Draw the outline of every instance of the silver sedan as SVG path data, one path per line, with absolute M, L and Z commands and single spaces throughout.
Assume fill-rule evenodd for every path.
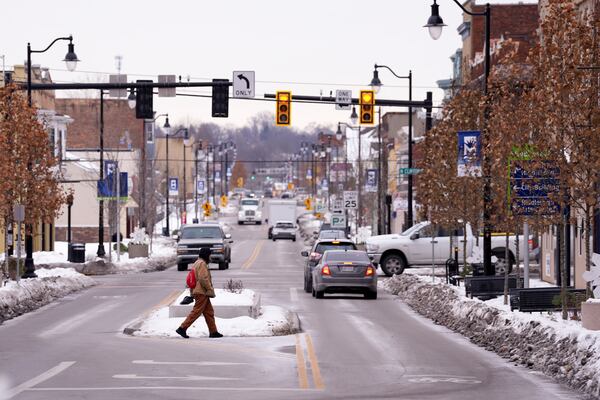
M 319 262 L 312 270 L 312 293 L 315 298 L 323 298 L 325 293 L 362 293 L 368 299 L 377 299 L 377 276 L 375 268 L 372 264 L 366 252 L 357 250 L 327 250 L 323 255 Z

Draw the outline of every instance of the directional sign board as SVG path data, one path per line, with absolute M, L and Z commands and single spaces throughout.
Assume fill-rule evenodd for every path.
M 336 110 L 349 110 L 352 100 L 352 91 L 350 90 L 336 90 Z
M 356 191 L 344 191 L 343 200 L 344 208 L 347 209 L 354 209 L 358 208 L 358 192 Z
M 233 97 L 238 98 L 255 98 L 255 71 L 233 71 Z
M 334 228 L 345 228 L 346 226 L 346 216 L 344 215 L 335 214 L 331 216 L 331 227 Z

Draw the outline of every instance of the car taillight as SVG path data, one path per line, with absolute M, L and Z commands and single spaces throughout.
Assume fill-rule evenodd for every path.
M 529 249 L 530 251 L 536 248 L 537 246 L 534 240 L 533 239 L 529 239 L 528 241 Z
M 365 271 L 365 276 L 370 276 L 374 275 L 374 271 L 375 273 L 373 266 L 368 266 L 366 272 Z
M 322 275 L 326 275 L 330 276 L 331 274 L 330 269 L 328 265 L 324 265 L 322 268 Z

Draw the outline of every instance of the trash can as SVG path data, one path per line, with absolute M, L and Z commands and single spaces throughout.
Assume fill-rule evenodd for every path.
M 85 263 L 85 243 L 71 243 L 69 246 L 69 253 L 68 257 L 70 262 L 77 263 Z
M 169 233 L 166 227 L 163 227 L 162 230 L 162 235 L 165 236 L 169 236 Z

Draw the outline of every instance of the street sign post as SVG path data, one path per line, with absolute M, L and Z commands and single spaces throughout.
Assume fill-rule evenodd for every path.
M 351 108 L 352 98 L 352 91 L 350 90 L 336 90 L 336 110 L 348 110 Z
M 255 71 L 233 71 L 233 97 L 238 98 L 255 98 Z
M 345 228 L 346 226 L 346 215 L 341 215 L 335 214 L 331 216 L 331 227 L 334 228 Z
M 342 199 L 337 199 L 333 201 L 332 212 L 335 213 L 343 213 L 344 209 L 344 203 Z
M 358 192 L 356 191 L 344 191 L 343 197 L 343 201 L 344 209 L 357 209 L 358 207 Z

